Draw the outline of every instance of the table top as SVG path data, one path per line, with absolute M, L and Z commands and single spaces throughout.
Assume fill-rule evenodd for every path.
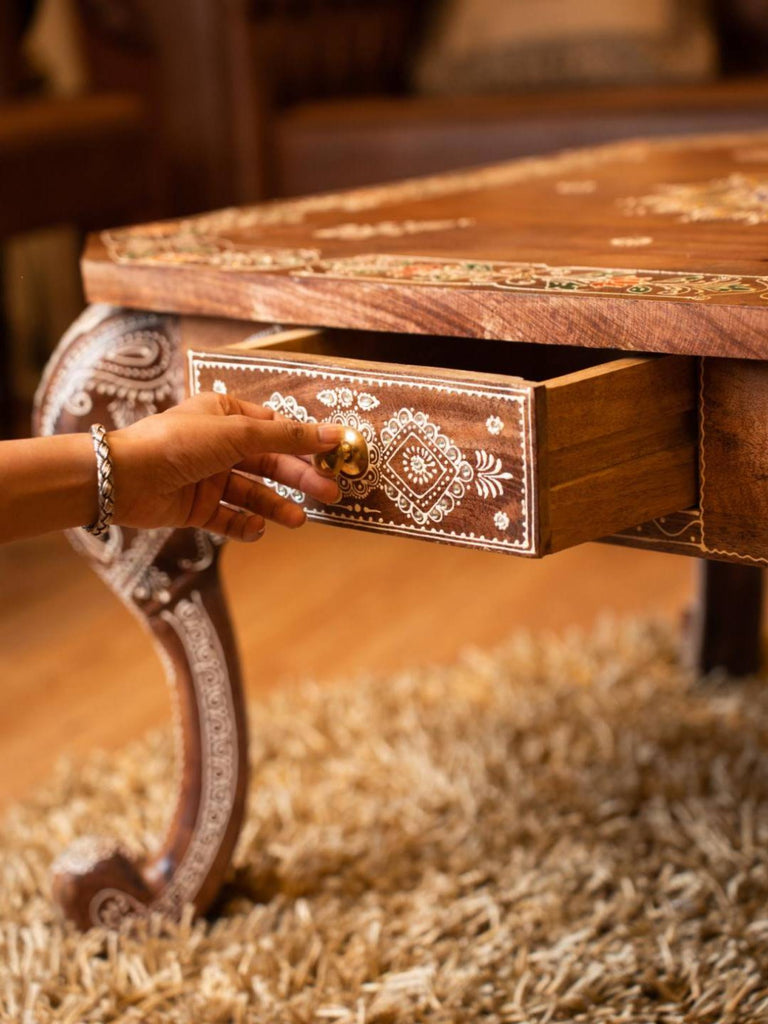
M 149 309 L 263 321 L 694 354 L 768 358 L 768 131 L 751 133 L 627 141 L 356 190 L 223 210 L 193 217 L 102 232 L 90 237 L 82 263 L 88 299 Z

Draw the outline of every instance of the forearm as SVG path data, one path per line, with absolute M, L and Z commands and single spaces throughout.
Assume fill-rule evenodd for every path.
M 90 435 L 82 433 L 0 442 L 0 543 L 43 533 L 75 527 L 90 523 L 96 519 L 98 506 L 96 463 Z

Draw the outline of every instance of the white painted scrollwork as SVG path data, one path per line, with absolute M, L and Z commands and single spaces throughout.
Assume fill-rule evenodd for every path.
M 534 554 L 536 550 L 536 507 L 533 474 L 533 413 L 529 387 L 512 383 L 502 386 L 422 375 L 397 369 L 396 373 L 371 369 L 337 368 L 304 360 L 189 352 L 190 376 L 195 393 L 210 390 L 214 381 L 223 380 L 231 391 L 254 398 L 267 393 L 266 405 L 282 415 L 304 422 L 339 422 L 361 431 L 370 451 L 367 471 L 358 480 L 338 479 L 342 494 L 338 503 L 319 506 L 308 502 L 307 514 L 310 519 L 352 525 L 378 532 L 418 535 L 474 547 Z M 490 437 L 500 439 L 498 452 L 488 451 L 485 446 L 463 451 L 442 425 L 419 402 L 433 398 L 431 409 L 456 409 L 456 399 L 466 403 L 465 410 L 484 409 L 482 424 Z M 391 388 L 393 393 L 414 396 L 414 404 L 381 415 L 381 405 Z M 304 504 L 307 497 L 300 492 L 268 481 L 280 494 Z M 287 390 L 272 390 L 277 382 L 285 380 Z
M 122 922 L 131 917 L 142 917 L 147 915 L 148 908 L 126 892 L 113 888 L 106 888 L 98 891 L 90 901 L 89 910 L 90 919 L 93 923 L 109 929 L 119 928 Z
M 129 530 L 114 525 L 99 539 L 81 530 L 68 531 L 71 542 L 145 626 L 148 622 L 147 604 L 155 603 L 157 613 L 176 635 L 188 664 L 200 729 L 201 783 L 197 816 L 177 870 L 149 909 L 129 892 L 107 887 L 93 893 L 88 909 L 91 922 L 113 927 L 123 919 L 155 909 L 177 916 L 184 903 L 195 899 L 219 852 L 232 816 L 238 780 L 238 733 L 228 664 L 219 636 L 198 591 L 179 598 L 178 585 L 184 574 L 204 571 L 213 564 L 218 540 L 199 530 L 190 533 L 189 540 L 169 552 L 166 547 L 173 529 Z M 118 429 L 183 398 L 183 365 L 179 357 L 176 318 L 101 305 L 88 308 L 67 333 L 49 365 L 36 397 L 37 429 L 42 435 L 71 428 L 65 413 L 87 424 L 90 410 Z M 82 876 L 122 851 L 112 841 L 84 838 L 58 859 L 56 870 Z M 184 776 L 186 766 L 174 662 L 164 644 L 153 634 L 171 691 L 177 751 L 177 785 Z
M 494 515 L 494 524 L 498 530 L 503 531 L 509 528 L 510 522 L 510 517 L 505 511 L 497 511 Z
M 484 499 L 489 500 L 501 497 L 504 489 L 504 481 L 513 479 L 513 475 L 503 470 L 501 458 L 483 450 L 475 451 L 476 467 L 476 478 L 475 482 L 478 494 Z
M 347 409 L 356 406 L 360 411 L 368 412 L 378 407 L 380 403 L 378 399 L 369 393 L 356 391 L 347 387 L 324 389 L 317 393 L 317 400 L 326 407 Z
M 230 821 L 236 793 L 238 753 L 237 728 L 226 660 L 217 632 L 197 591 L 180 601 L 172 609 L 162 612 L 162 617 L 177 633 L 187 656 L 199 711 L 201 751 L 201 797 L 197 816 L 189 844 L 173 877 L 152 908 L 177 915 L 185 903 L 191 901 L 198 892 L 218 853 Z
M 52 370 L 44 375 L 36 396 L 36 404 L 39 420 L 39 434 L 52 434 L 63 409 L 75 416 L 86 416 L 92 408 L 94 394 L 110 398 L 107 407 L 115 427 L 122 427 L 158 410 L 161 403 L 179 392 L 182 387 L 183 371 L 176 353 L 175 320 L 158 314 L 121 310 L 104 304 L 91 307 L 73 324 L 60 343 L 61 360 L 52 360 Z M 73 344 L 78 337 L 88 335 L 81 345 Z
M 487 501 L 502 497 L 505 481 L 514 479 L 513 474 L 504 470 L 500 458 L 483 450 L 474 452 L 476 467 L 472 466 L 460 449 L 424 411 L 403 408 L 385 422 L 377 434 L 374 425 L 350 409 L 356 401 L 357 393 L 348 388 L 323 389 L 316 397 L 332 410 L 326 421 L 343 423 L 359 431 L 365 437 L 369 451 L 369 464 L 366 473 L 356 481 L 341 476 L 339 483 L 342 493 L 361 500 L 379 485 L 401 512 L 418 526 L 430 522 L 439 523 L 462 503 L 469 485 L 474 481 L 478 495 Z M 292 396 L 274 392 L 264 404 L 279 413 L 305 423 L 318 421 Z M 306 496 L 294 489 L 272 484 L 282 495 L 303 502 Z
M 374 408 L 380 403 L 373 396 L 365 394 L 361 396 L 347 388 L 321 391 L 317 396 L 330 411 L 325 421 L 344 424 L 360 432 L 365 439 L 368 447 L 369 461 L 367 470 L 360 478 L 352 479 L 341 476 L 338 481 L 342 495 L 361 501 L 380 484 L 380 462 L 378 437 L 373 424 L 353 410 L 352 406 Z M 300 405 L 293 396 L 285 396 L 275 391 L 263 405 L 278 413 L 304 423 L 317 422 L 304 406 Z M 284 497 L 303 503 L 307 498 L 302 492 L 284 485 L 272 483 L 273 488 Z

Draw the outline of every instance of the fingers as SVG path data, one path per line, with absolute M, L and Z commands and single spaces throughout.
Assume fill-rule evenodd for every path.
M 236 473 L 230 473 L 222 499 L 231 505 L 235 505 L 289 528 L 296 528 L 304 524 L 306 517 L 304 510 L 294 502 L 281 496 L 261 482 L 255 481 Z
M 169 416 L 192 414 L 212 415 L 216 417 L 216 432 L 223 440 L 222 433 L 235 443 L 243 459 L 266 452 L 285 453 L 299 455 L 311 454 L 329 450 L 343 440 L 345 428 L 342 424 L 322 423 L 301 423 L 278 415 L 271 409 L 241 400 L 231 395 L 207 392 L 188 399 L 163 414 Z
M 303 423 L 286 419 L 268 420 L 253 418 L 243 413 L 227 417 L 226 425 L 233 437 L 243 459 L 255 457 L 260 454 L 269 453 L 304 455 L 326 451 L 341 443 L 346 429 L 343 425 L 327 423 Z
M 299 451 L 294 444 L 310 446 L 301 448 L 302 454 L 326 450 L 341 441 L 344 427 L 333 424 L 303 424 L 278 414 L 269 408 L 239 399 L 232 395 L 209 392 L 205 392 L 189 398 L 168 410 L 164 415 L 195 414 L 209 414 L 228 418 L 231 429 L 249 432 L 258 437 L 264 424 L 270 422 L 276 425 L 263 436 L 270 437 L 284 437 L 287 447 L 273 449 L 277 451 Z
M 264 533 L 267 519 L 289 528 L 294 529 L 304 524 L 306 517 L 304 510 L 293 502 L 279 495 L 263 484 L 236 473 L 230 473 L 224 488 L 221 501 L 217 502 L 211 515 L 201 524 L 204 529 L 236 540 L 250 542 L 260 539 Z
M 231 395 L 211 392 L 204 392 L 187 399 L 166 411 L 165 415 L 173 415 L 194 413 L 199 414 L 209 414 L 221 416 L 232 416 L 239 415 L 258 420 L 269 420 L 275 418 L 275 414 L 272 409 L 259 405 L 241 400 Z
M 236 508 L 222 504 L 218 504 L 214 512 L 202 527 L 208 531 L 225 536 L 231 539 L 248 542 L 256 541 L 263 535 L 266 525 L 263 516 L 251 512 L 243 508 Z
M 264 532 L 266 524 L 264 517 L 256 507 L 250 508 L 248 501 L 238 500 L 241 496 L 238 492 L 227 493 L 230 474 L 225 472 L 212 476 L 195 488 L 193 500 L 186 519 L 183 525 L 197 527 L 237 540 L 249 542 L 260 539 Z
M 265 453 L 243 461 L 236 468 L 241 471 L 259 477 L 263 477 L 299 490 L 321 502 L 334 503 L 339 500 L 340 490 L 335 478 L 320 474 L 305 458 L 285 454 Z

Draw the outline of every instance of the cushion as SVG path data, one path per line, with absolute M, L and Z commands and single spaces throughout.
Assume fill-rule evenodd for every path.
M 426 93 L 476 93 L 573 84 L 591 85 L 699 81 L 711 78 L 717 70 L 716 37 L 709 20 L 707 0 L 624 0 L 607 4 L 602 0 L 467 0 L 447 0 L 440 7 L 415 68 L 415 87 Z

